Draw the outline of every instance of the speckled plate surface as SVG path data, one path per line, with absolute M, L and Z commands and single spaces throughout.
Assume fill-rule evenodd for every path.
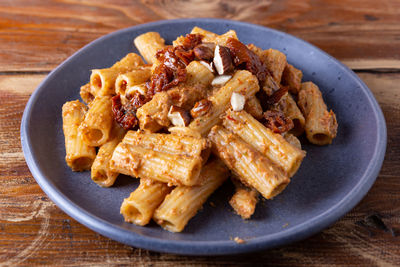
M 369 89 L 352 71 L 330 56 L 306 42 L 284 33 L 256 25 L 233 21 L 210 19 L 189 19 L 154 22 L 125 29 L 103 36 L 84 47 L 51 72 L 32 95 L 26 107 L 21 124 L 21 140 L 26 161 L 33 175 L 43 190 L 61 209 L 81 223 L 103 235 L 126 244 L 151 250 L 181 254 L 207 255 L 245 253 L 279 246 L 311 236 L 332 224 L 357 204 L 372 186 L 380 170 L 386 147 L 386 126 L 381 110 Z M 79 98 L 79 88 L 88 81 L 91 69 L 109 66 L 129 52 L 136 51 L 131 42 L 137 35 L 150 31 L 158 31 L 169 43 L 178 36 L 189 32 L 195 25 L 220 34 L 230 29 L 235 29 L 240 40 L 245 43 L 252 43 L 264 49 L 275 48 L 285 53 L 289 62 L 304 72 L 303 81 L 312 81 L 318 85 L 329 108 L 335 111 L 339 123 L 338 134 L 332 145 L 323 147 L 314 146 L 304 142 L 303 148 L 307 151 L 307 155 L 299 170 L 285 191 L 273 200 L 260 202 L 252 219 L 245 222 L 233 213 L 227 202 L 234 189 L 228 182 L 218 190 L 190 222 L 182 233 L 168 233 L 153 223 L 144 228 L 126 223 L 119 213 L 120 203 L 137 187 L 137 179 L 121 176 L 112 188 L 101 188 L 91 181 L 89 172 L 73 173 L 64 162 L 65 152 L 62 128 L 61 108 L 64 102 Z M 247 242 L 238 244 L 231 240 L 235 237 L 239 237 Z M 216 207 L 209 205 L 211 200 Z

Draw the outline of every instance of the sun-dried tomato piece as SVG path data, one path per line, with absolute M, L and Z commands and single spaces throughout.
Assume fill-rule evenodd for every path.
M 137 91 L 136 90 L 130 98 L 129 97 L 129 102 L 125 105 L 125 109 L 128 110 L 136 112 L 137 108 L 138 109 L 149 101 L 150 99 L 141 94 Z
M 286 117 L 283 112 L 274 110 L 269 110 L 264 113 L 264 117 L 266 121 L 265 126 L 270 129 L 275 133 L 282 133 L 286 132 L 290 130 L 294 127 L 293 121 L 289 118 Z
M 186 65 L 187 65 L 192 61 L 195 59 L 195 55 L 193 51 L 194 50 L 188 50 L 180 49 L 179 46 L 176 50 L 175 48 L 175 55 Z
M 194 48 L 196 46 L 202 43 L 202 40 L 204 36 L 200 34 L 187 34 L 181 41 L 181 46 L 183 46 L 186 50 L 190 50 Z
M 268 105 L 274 105 L 274 104 L 279 102 L 282 97 L 288 92 L 288 88 L 287 86 L 283 86 L 279 88 L 281 89 L 276 90 L 272 95 L 268 97 L 267 102 Z
M 114 116 L 115 121 L 122 126 L 126 130 L 134 129 L 137 124 L 138 124 L 138 120 L 136 116 L 136 112 L 138 108 L 139 108 L 149 101 L 146 97 L 142 95 L 141 96 L 139 92 L 135 92 L 133 95 L 125 105 L 122 105 L 120 96 L 119 94 L 113 97 L 112 98 L 112 109 Z
M 261 84 L 266 78 L 268 71 L 265 65 L 261 60 L 258 55 L 254 53 L 254 52 L 247 48 L 247 46 L 242 43 L 238 40 L 234 38 L 228 38 L 226 45 L 230 50 L 231 54 L 233 57 L 233 61 L 236 67 L 245 69 L 249 71 L 257 77 Z
M 111 98 L 112 102 L 112 110 L 114 117 L 115 121 L 119 123 L 121 122 L 125 114 L 123 106 L 121 102 L 121 99 L 119 94 Z
M 151 97 L 158 92 L 169 90 L 171 88 L 186 80 L 186 66 L 195 59 L 195 55 L 193 49 L 195 47 L 201 43 L 202 35 L 194 34 L 189 34 L 181 40 L 181 45 L 175 47 L 171 46 L 168 46 L 156 53 L 156 57 L 160 64 L 156 68 L 150 79 L 146 84 L 148 91 L 148 96 Z
M 148 90 L 148 97 L 151 97 L 158 92 L 169 90 L 171 88 L 186 80 L 186 68 L 179 68 L 173 69 L 165 65 L 159 65 L 155 70 L 154 74 L 152 75 L 151 80 L 146 83 Z

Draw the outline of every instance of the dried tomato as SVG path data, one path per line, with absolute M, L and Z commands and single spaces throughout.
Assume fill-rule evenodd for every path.
M 204 36 L 200 34 L 187 34 L 181 41 L 181 46 L 182 46 L 187 50 L 191 50 L 196 46 L 202 43 L 202 40 Z
M 264 113 L 264 118 L 266 119 L 265 126 L 270 129 L 275 133 L 282 133 L 286 132 L 290 130 L 294 127 L 293 121 L 289 118 L 285 116 L 283 112 L 275 110 L 269 110 Z
M 234 38 L 228 38 L 226 45 L 229 49 L 233 57 L 233 61 L 236 67 L 245 69 L 249 71 L 257 77 L 260 83 L 265 81 L 268 71 L 266 66 L 261 60 L 257 54 L 252 51 L 245 45 L 238 40 Z
M 195 55 L 193 51 L 194 47 L 201 43 L 202 35 L 194 34 L 189 34 L 181 40 L 181 45 L 175 47 L 171 46 L 168 46 L 156 53 L 156 57 L 160 64 L 155 70 L 149 81 L 145 84 L 147 85 L 149 98 L 158 92 L 169 90 L 171 88 L 186 80 L 186 66 L 195 59 Z
M 267 104 L 271 106 L 279 102 L 282 97 L 288 92 L 288 87 L 286 86 L 282 86 L 281 88 L 275 91 L 272 95 L 268 97 L 267 102 Z
M 138 122 L 138 118 L 137 120 L 136 113 L 137 109 L 144 105 L 144 104 L 150 100 L 138 92 L 135 92 L 133 95 L 125 105 L 122 105 L 120 96 L 119 94 L 113 97 L 112 98 L 112 109 L 115 121 L 120 124 L 123 128 L 127 130 L 134 129 Z

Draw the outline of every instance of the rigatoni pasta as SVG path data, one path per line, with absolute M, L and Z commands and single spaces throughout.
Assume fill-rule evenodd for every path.
M 73 101 L 67 102 L 62 106 L 63 130 L 65 138 L 66 158 L 65 158 L 68 165 L 72 170 L 77 171 L 82 171 L 90 169 L 96 155 L 95 148 L 88 145 L 84 142 L 80 133 L 78 130 L 78 126 L 80 125 L 84 118 L 87 109 L 85 105 L 77 100 Z
M 266 199 L 270 199 L 279 194 L 287 185 L 290 181 L 289 177 L 277 166 L 276 166 L 267 158 L 235 134 L 229 131 L 222 126 L 216 125 L 211 130 L 208 137 L 212 141 L 214 151 L 235 174 L 240 178 L 241 182 L 255 189 L 263 195 Z
M 83 121 L 79 127 L 79 131 L 84 141 L 91 146 L 99 146 L 104 144 L 108 141 L 112 127 L 114 122 L 113 120 L 111 97 L 107 96 L 98 96 L 93 100 L 85 117 Z
M 303 148 L 301 147 L 301 143 L 299 139 L 294 135 L 288 132 L 287 132 L 282 135 L 285 139 L 287 141 L 292 145 L 298 148 L 299 149 Z
M 136 37 L 133 42 L 140 54 L 130 53 L 109 68 L 93 69 L 88 83 L 82 86 L 79 93 L 86 105 L 77 100 L 65 103 L 62 109 L 67 164 L 74 171 L 90 170 L 93 182 L 102 187 L 111 187 L 121 173 L 141 180 L 140 184 L 131 194 L 121 201 L 120 212 L 126 222 L 142 226 L 147 225 L 152 219 L 167 231 L 181 232 L 213 192 L 231 175 L 235 191 L 229 202 L 234 211 L 244 219 L 249 219 L 254 212 L 259 196 L 271 200 L 284 190 L 298 170 L 305 155 L 298 137 L 305 131 L 310 143 L 321 144 L 331 143 L 337 132 L 336 115 L 328 109 L 317 86 L 311 82 L 302 83 L 302 71 L 287 62 L 286 55 L 279 51 L 240 42 L 234 29 L 220 35 L 195 26 L 189 34 L 180 36 L 168 46 L 158 32 L 147 32 Z
M 138 146 L 128 144 L 121 142 L 116 148 L 110 162 L 111 170 L 127 175 L 138 178 L 150 178 L 155 180 L 173 185 L 178 185 L 182 184 L 187 185 L 197 184 L 200 171 L 202 165 L 202 161 L 200 157 L 184 157 L 183 155 L 175 154 L 171 154 L 164 152 L 158 152 Z
M 125 198 L 121 205 L 120 212 L 124 217 L 125 221 L 138 225 L 143 226 L 149 223 L 149 222 L 153 216 L 154 212 L 157 208 L 163 201 L 166 195 L 171 191 L 171 187 L 164 183 L 156 181 L 146 178 L 141 178 L 139 186 L 132 192 L 128 198 Z
M 100 69 L 96 69 L 92 70 L 92 73 L 90 77 L 90 83 L 93 88 L 92 94 L 96 96 L 100 96 L 115 95 L 115 80 L 121 73 L 125 73 L 131 71 L 139 66 L 144 65 L 144 63 L 140 56 L 135 53 L 130 53 L 126 55 L 126 56 L 109 68 Z
M 167 92 L 160 92 L 153 97 L 151 101 L 148 102 L 142 106 L 137 110 L 136 115 L 139 120 L 139 128 L 151 132 L 156 132 L 164 127 L 168 127 L 171 123 L 168 117 L 168 113 L 170 108 L 172 104 L 171 98 Z
M 319 145 L 324 145 L 332 143 L 333 138 L 335 138 L 337 133 L 337 124 L 336 117 L 332 110 L 328 112 L 327 107 L 323 100 L 322 95 L 318 87 L 314 83 L 310 82 L 306 82 L 301 84 L 301 89 L 299 93 L 299 98 L 298 103 L 306 119 L 305 129 L 307 138 L 311 143 Z
M 244 219 L 248 219 L 254 214 L 257 202 L 258 202 L 258 193 L 255 189 L 249 188 L 245 186 L 239 181 L 237 177 L 231 179 L 235 186 L 235 192 L 229 201 L 229 203 L 236 213 Z
M 151 68 L 148 66 L 144 66 L 123 74 L 121 74 L 117 77 L 115 85 L 115 90 L 116 94 L 119 94 L 124 96 L 125 97 L 127 92 L 132 92 L 131 87 L 136 86 L 144 83 L 150 78 L 151 74 Z M 145 95 L 145 92 L 138 92 L 141 94 Z
M 165 229 L 172 232 L 181 232 L 190 219 L 194 216 L 208 198 L 227 178 L 229 174 L 228 170 L 220 160 L 214 160 L 204 166 L 200 175 L 201 176 L 202 184 L 193 186 L 178 186 L 170 193 L 156 210 L 154 214 L 154 218 L 157 223 Z
M 99 148 L 98 152 L 91 168 L 91 176 L 92 180 L 102 187 L 109 187 L 113 185 L 119 173 L 111 170 L 110 165 L 110 160 L 115 148 L 120 142 L 124 136 L 125 130 L 118 125 L 114 123 L 114 129 L 113 129 L 111 138 L 104 144 Z
M 289 132 L 297 136 L 301 135 L 304 131 L 305 125 L 305 119 L 302 113 L 293 98 L 288 92 L 287 94 L 282 97 L 272 108 L 274 110 L 278 110 L 283 112 L 285 116 L 293 121 L 294 126 Z
M 151 149 L 155 151 L 166 152 L 172 154 L 180 154 L 188 156 L 202 156 L 204 151 L 210 147 L 209 141 L 204 138 L 198 138 L 190 136 L 179 136 L 177 135 L 163 134 L 145 133 L 141 131 L 129 131 L 125 136 L 123 142 L 144 147 L 144 148 Z M 203 158 L 203 161 L 207 161 L 207 158 Z
M 259 99 L 254 95 L 248 99 L 245 103 L 244 110 L 258 120 L 261 120 L 263 117 L 263 112 Z
M 199 139 L 192 137 L 183 137 L 167 134 L 154 134 L 129 131 L 126 135 L 123 140 L 116 148 L 110 162 L 111 170 L 135 177 L 150 178 L 158 181 L 175 185 L 193 185 L 201 183 L 199 175 L 203 161 L 208 160 L 202 158 L 202 151 L 208 148 L 207 142 L 203 139 Z M 185 146 L 185 142 L 190 143 L 190 149 Z M 191 144 L 197 144 L 197 147 Z
M 286 57 L 283 53 L 275 49 L 269 49 L 263 52 L 267 54 L 263 58 L 268 69 L 272 75 L 276 83 L 280 84 L 282 77 L 282 75 L 287 64 Z
M 199 86 L 205 89 L 209 87 L 214 77 L 214 74 L 205 66 L 199 62 L 197 61 L 193 61 L 186 67 L 187 75 L 187 80 L 185 84 L 193 86 Z
M 215 42 L 218 36 L 218 34 L 208 31 L 197 26 L 196 26 L 192 29 L 191 34 L 199 34 L 203 36 L 203 42 Z M 176 41 L 175 40 L 176 44 L 179 44 L 179 40 L 185 37 L 182 36 L 180 37 L 178 37 Z
M 165 40 L 156 32 L 148 32 L 138 36 L 134 39 L 134 43 L 136 47 L 139 51 L 142 56 L 143 56 L 147 63 L 152 64 L 156 63 L 157 61 L 155 56 L 158 50 L 164 48 L 165 44 Z
M 235 112 L 229 109 L 226 116 L 223 121 L 223 125 L 228 129 L 237 134 L 245 141 L 264 155 L 272 162 L 278 166 L 291 177 L 298 169 L 305 155 L 303 151 L 292 145 L 283 138 L 280 134 L 274 133 L 259 122 L 246 112 L 245 111 Z
M 292 65 L 288 63 L 284 69 L 282 76 L 282 84 L 288 86 L 290 92 L 296 95 L 297 95 L 300 90 L 301 86 L 302 76 L 303 76 L 302 71 L 296 68 Z
M 80 91 L 80 95 L 82 100 L 87 104 L 89 104 L 94 100 L 95 96 L 93 93 L 93 90 L 91 85 L 89 84 L 91 83 L 84 84 L 86 85 L 81 86 Z

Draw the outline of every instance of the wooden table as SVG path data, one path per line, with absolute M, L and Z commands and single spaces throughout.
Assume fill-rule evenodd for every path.
M 288 1 L 233 1 L 226 0 L 192 5 L 191 1 L 170 1 L 86 0 L 33 1 L 25 0 L 4 1 L 0 2 L 0 266 L 44 264 L 83 265 L 121 264 L 174 266 L 179 265 L 199 266 L 204 265 L 266 264 L 276 265 L 364 265 L 400 265 L 400 238 L 396 236 L 400 231 L 400 86 L 400 2 L 396 0 L 368 1 L 310 1 L 306 0 Z M 245 21 L 267 26 L 295 35 L 316 45 L 348 65 L 364 80 L 374 94 L 381 106 L 387 121 L 388 133 L 388 146 L 385 160 L 378 179 L 368 194 L 357 207 L 329 228 L 306 240 L 280 248 L 249 255 L 212 257 L 186 257 L 152 252 L 127 246 L 104 237 L 90 230 L 69 217 L 51 202 L 35 182 L 25 162 L 20 143 L 20 122 L 25 104 L 34 90 L 50 71 L 84 45 L 103 35 L 125 27 L 157 20 L 184 17 L 218 17 Z

